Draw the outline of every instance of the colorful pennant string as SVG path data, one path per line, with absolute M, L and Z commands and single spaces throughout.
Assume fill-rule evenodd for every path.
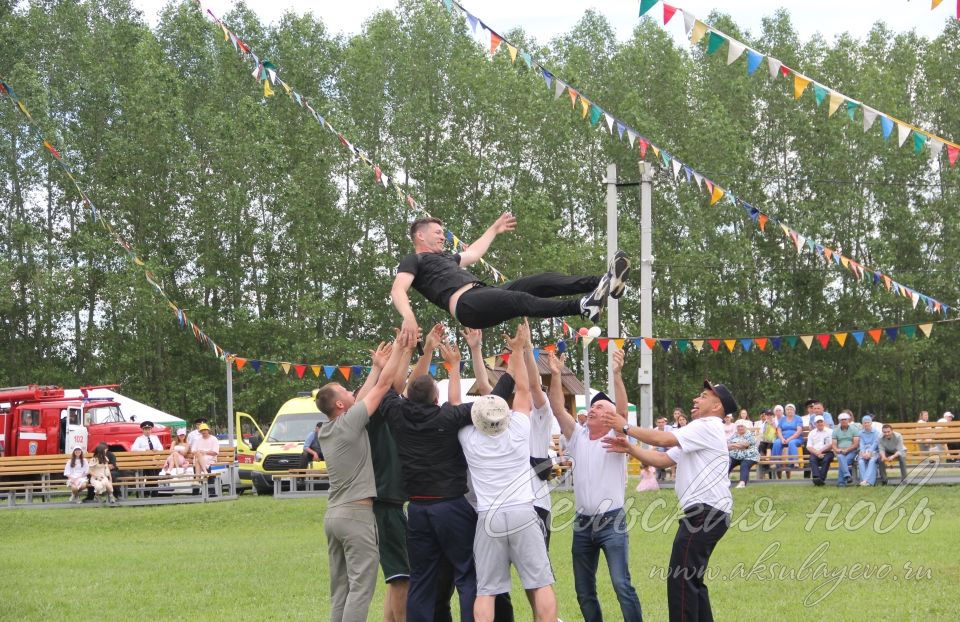
M 386 190 L 393 190 L 398 200 L 407 204 L 412 210 L 430 218 L 434 217 L 414 197 L 409 194 L 397 183 L 395 178 L 387 175 L 382 167 L 371 159 L 366 152 L 349 140 L 315 109 L 308 98 L 302 95 L 289 84 L 279 77 L 276 67 L 269 61 L 257 55 L 250 46 L 228 28 L 209 8 L 204 11 L 223 33 L 225 42 L 230 42 L 243 61 L 252 62 L 251 76 L 263 85 L 264 98 L 273 96 L 275 92 L 270 88 L 271 84 L 281 86 L 288 97 L 302 109 L 307 110 L 312 118 L 337 138 L 339 142 L 351 155 L 351 160 L 362 162 L 374 175 L 375 181 Z M 507 280 L 503 273 L 481 257 L 479 261 L 492 274 L 495 282 L 503 282 Z M 448 230 L 447 239 L 452 242 L 455 251 L 462 244 L 461 239 Z M 491 54 L 500 47 L 500 42 L 491 39 Z M 192 0 L 198 9 L 204 12 L 200 0 Z
M 626 139 L 631 148 L 637 143 L 641 159 L 646 160 L 648 149 L 654 153 L 654 161 L 665 171 L 673 171 L 672 178 L 677 179 L 681 169 L 688 184 L 694 184 L 709 197 L 710 206 L 719 204 L 723 199 L 744 210 L 762 232 L 766 232 L 766 225 L 771 222 L 778 226 L 800 253 L 805 246 L 820 255 L 827 265 L 838 266 L 848 270 L 859 280 L 863 281 L 867 275 L 877 275 L 872 284 L 883 283 L 888 291 L 912 301 L 914 309 L 921 300 L 926 311 L 946 316 L 956 305 L 948 305 L 910 287 L 904 286 L 878 270 L 867 266 L 797 232 L 775 216 L 764 212 L 736 196 L 642 135 L 623 120 L 607 111 L 540 63 L 533 61 L 528 65 L 543 79 L 554 98 L 559 98 L 566 91 L 575 110 L 578 100 L 581 104 L 583 118 L 587 116 L 587 111 L 596 108 L 603 117 L 611 119 L 609 125 L 603 125 L 611 136 L 616 126 L 618 140 Z M 467 10 L 457 0 L 452 0 L 444 6 L 455 8 L 464 14 L 474 32 L 488 33 L 507 45 L 515 45 Z M 694 44 L 709 33 L 709 26 L 684 13 L 685 24 Z M 771 72 L 786 75 L 792 71 L 777 60 L 771 58 Z M 665 20 L 673 14 L 665 9 Z M 753 64 L 760 65 L 754 58 Z
M 747 73 L 752 76 L 764 60 L 768 60 L 771 79 L 793 76 L 792 84 L 795 99 L 799 100 L 812 83 L 816 104 L 818 109 L 824 101 L 829 100 L 827 115 L 832 116 L 843 106 L 850 122 L 856 122 L 856 111 L 861 110 L 862 127 L 865 132 L 870 130 L 878 117 L 881 122 L 881 129 L 884 140 L 888 139 L 895 124 L 898 129 L 898 146 L 902 147 L 912 134 L 913 139 L 908 142 L 916 154 L 920 154 L 926 146 L 932 158 L 939 158 L 945 146 L 950 167 L 955 166 L 960 150 L 960 145 L 917 126 L 882 112 L 798 72 L 786 66 L 779 60 L 752 49 L 744 43 L 711 26 L 705 24 L 683 8 L 675 7 L 664 3 L 664 26 L 676 11 L 683 13 L 687 24 L 698 26 L 698 41 L 702 36 L 700 32 L 706 32 L 708 56 L 716 53 L 724 44 L 728 44 L 727 65 L 731 65 L 747 50 Z M 658 2 L 652 2 L 646 9 L 641 5 L 641 16 Z M 687 32 L 694 44 L 693 30 L 688 27 Z

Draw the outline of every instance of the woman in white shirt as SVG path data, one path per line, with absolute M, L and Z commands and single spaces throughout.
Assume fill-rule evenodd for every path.
M 89 471 L 89 463 L 84 457 L 84 449 L 78 445 L 73 448 L 71 458 L 65 463 L 64 475 L 67 479 L 71 492 L 70 503 L 83 503 L 79 496 L 81 490 L 85 491 L 87 484 L 87 478 Z

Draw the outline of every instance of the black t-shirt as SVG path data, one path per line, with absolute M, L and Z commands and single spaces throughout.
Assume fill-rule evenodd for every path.
M 367 428 L 377 492 L 377 500 L 382 501 L 403 503 L 408 498 L 403 485 L 401 461 L 393 436 L 382 409 L 378 408 L 370 418 Z
M 398 267 L 398 271 L 413 274 L 414 278 L 412 286 L 431 302 L 444 310 L 448 310 L 450 298 L 457 290 L 467 284 L 479 282 L 478 278 L 460 266 L 460 254 L 442 253 L 431 253 L 411 254 L 403 258 Z
M 390 389 L 380 404 L 380 410 L 385 416 L 396 443 L 396 447 L 402 466 L 404 486 L 411 499 L 422 498 L 446 499 L 464 495 L 467 491 L 467 464 L 457 435 L 461 428 L 472 424 L 471 413 L 472 402 L 454 407 L 448 403 L 441 406 L 412 402 Z M 507 400 L 513 391 L 514 381 L 510 374 L 503 374 L 492 392 Z

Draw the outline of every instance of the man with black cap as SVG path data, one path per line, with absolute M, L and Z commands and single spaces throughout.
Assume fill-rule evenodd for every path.
M 631 454 L 646 465 L 662 468 L 676 465 L 676 493 L 684 513 L 673 545 L 667 582 L 670 621 L 713 620 L 707 587 L 704 579 L 710 555 L 728 528 L 733 504 L 729 489 L 727 445 L 723 427 L 724 415 L 738 412 L 737 402 L 727 387 L 705 381 L 703 391 L 693 400 L 692 421 L 687 426 L 668 432 L 631 426 L 619 415 L 607 415 L 605 423 L 624 435 L 603 439 L 608 451 Z M 669 448 L 665 454 L 629 444 L 628 436 L 653 446 Z

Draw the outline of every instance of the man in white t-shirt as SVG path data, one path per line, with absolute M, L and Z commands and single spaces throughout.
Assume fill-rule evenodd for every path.
M 532 606 L 535 620 L 557 620 L 556 598 L 552 586 L 554 581 L 540 520 L 533 506 L 534 492 L 531 480 L 536 478 L 530 466 L 531 396 L 523 351 L 528 341 L 528 326 L 521 324 L 514 337 L 505 339 L 513 353 L 508 362 L 508 372 L 516 380 L 512 411 L 503 398 L 495 395 L 483 396 L 474 403 L 471 410 L 473 425 L 460 429 L 458 436 L 468 467 L 477 501 L 478 518 L 473 547 L 477 586 L 473 617 L 479 622 L 493 622 L 495 596 L 511 590 L 510 564 L 515 567 Z
M 670 621 L 713 620 L 708 592 L 704 580 L 710 555 L 728 528 L 733 504 L 729 489 L 727 445 L 723 427 L 724 415 L 738 412 L 738 406 L 731 392 L 723 385 L 705 381 L 703 391 L 693 400 L 692 420 L 688 425 L 669 432 L 647 429 L 629 425 L 625 418 L 615 415 L 605 417 L 605 423 L 624 435 L 605 438 L 603 442 L 611 452 L 629 453 L 645 464 L 661 468 L 676 465 L 676 493 L 685 515 L 681 520 L 673 545 L 667 581 Z M 653 446 L 669 448 L 665 454 L 628 443 L 626 435 Z
M 618 349 L 612 354 L 616 404 L 603 393 L 595 395 L 589 407 L 585 426 L 576 423 L 565 407 L 561 383 L 562 361 L 550 352 L 549 359 L 551 377 L 549 401 L 562 433 L 567 439 L 567 451 L 573 462 L 572 468 L 576 509 L 572 549 L 575 590 L 584 622 L 595 622 L 603 619 L 596 587 L 596 574 L 601 550 L 606 559 L 611 579 L 621 610 L 621 619 L 630 622 L 642 620 L 641 603 L 631 581 L 629 569 L 628 534 L 624 509 L 626 474 L 626 456 L 606 451 L 601 441 L 613 433 L 609 425 L 603 423 L 605 414 L 626 418 L 628 398 L 621 374 L 624 353 Z

